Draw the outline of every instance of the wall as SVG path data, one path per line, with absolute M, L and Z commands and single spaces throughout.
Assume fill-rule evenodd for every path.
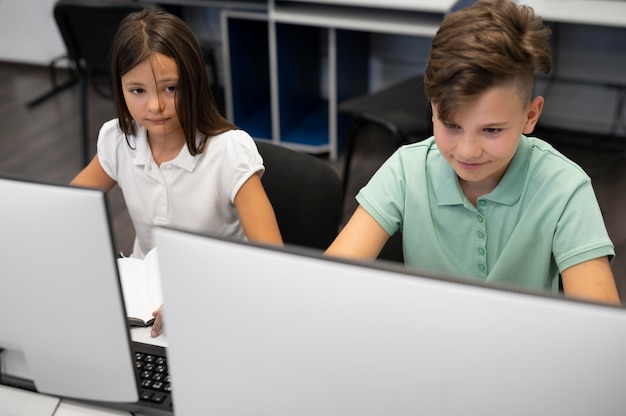
M 52 12 L 55 0 L 0 0 L 0 61 L 18 62 L 31 64 L 48 65 L 51 60 L 65 53 L 65 48 L 55 23 Z

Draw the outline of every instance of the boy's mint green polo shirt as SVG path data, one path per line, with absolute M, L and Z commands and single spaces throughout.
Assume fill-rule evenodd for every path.
M 542 140 L 522 135 L 516 153 L 499 185 L 489 194 L 478 199 L 476 208 L 471 204 L 462 192 L 456 173 L 438 151 L 434 138 L 401 147 L 381 167 L 357 196 L 357 201 L 391 236 L 400 229 L 403 233 L 404 264 L 417 269 L 519 285 L 529 288 L 558 290 L 559 272 L 578 263 L 604 256 L 614 257 L 614 247 L 609 237 L 589 177 L 580 167 Z

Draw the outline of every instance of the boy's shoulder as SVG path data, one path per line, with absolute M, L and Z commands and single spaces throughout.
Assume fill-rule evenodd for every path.
M 428 152 L 432 150 L 438 150 L 434 137 L 435 136 L 431 136 L 431 137 L 418 141 L 403 145 L 398 149 L 398 152 L 403 153 Z
M 588 177 L 586 173 L 577 163 L 561 152 L 551 144 L 541 138 L 529 136 L 529 137 L 524 136 L 524 139 L 528 142 L 528 147 L 531 157 L 531 164 L 540 165 L 551 168 L 554 171 L 566 171 L 572 174 L 577 173 L 585 177 Z
M 537 156 L 542 156 L 546 157 L 559 159 L 568 164 L 578 166 L 575 162 L 568 157 L 562 153 L 550 143 L 540 138 L 532 136 L 523 136 L 523 140 L 526 140 L 531 153 Z

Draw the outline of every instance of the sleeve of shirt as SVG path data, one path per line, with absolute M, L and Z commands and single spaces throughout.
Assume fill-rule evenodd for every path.
M 227 133 L 226 144 L 226 160 L 224 164 L 225 174 L 225 185 L 230 199 L 234 204 L 234 200 L 242 185 L 253 175 L 257 173 L 261 175 L 264 173 L 265 169 L 262 158 L 253 139 L 249 134 L 242 130 L 234 130 Z
M 610 261 L 615 254 L 613 245 L 608 234 L 600 208 L 590 181 L 588 180 L 580 185 L 569 200 L 558 222 L 553 243 L 553 251 L 556 262 L 560 271 L 577 264 L 600 257 L 608 256 Z
M 113 119 L 103 124 L 99 132 L 97 144 L 97 152 L 99 161 L 106 174 L 114 180 L 118 181 L 118 166 L 117 149 L 119 142 L 118 138 L 121 133 L 118 126 L 117 119 Z
M 357 201 L 378 223 L 389 235 L 392 235 L 402 227 L 404 211 L 405 190 L 405 182 L 403 165 L 399 149 L 377 170 L 365 187 L 360 190 L 356 197 Z

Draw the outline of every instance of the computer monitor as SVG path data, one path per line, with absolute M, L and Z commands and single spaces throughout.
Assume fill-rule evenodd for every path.
M 561 297 L 416 272 L 397 266 L 343 261 L 322 257 L 304 249 L 277 249 L 158 227 L 155 231 L 164 295 L 164 319 L 177 416 L 192 416 L 201 408 L 205 414 L 230 415 L 430 415 L 619 415 L 626 409 L 626 311 L 620 307 L 594 304 Z
M 136 402 L 138 398 L 137 380 L 116 260 L 104 191 L 51 184 L 16 178 L 0 177 L 0 345 L 3 383 L 18 384 L 33 382 L 37 391 L 61 397 L 110 402 Z

